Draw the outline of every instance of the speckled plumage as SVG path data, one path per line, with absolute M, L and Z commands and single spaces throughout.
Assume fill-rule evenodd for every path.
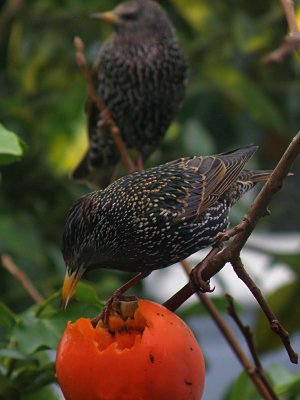
M 109 268 L 127 271 L 147 272 L 168 266 L 183 259 L 201 249 L 216 243 L 216 235 L 226 230 L 228 225 L 228 216 L 230 208 L 241 196 L 258 182 L 266 180 L 271 171 L 247 171 L 242 168 L 256 150 L 256 146 L 251 145 L 234 151 L 215 156 L 191 157 L 179 159 L 147 170 L 120 178 L 104 190 L 91 193 L 78 200 L 71 209 L 65 225 L 62 250 L 68 273 L 73 275 L 78 270 L 87 270 L 95 268 Z
M 101 99 L 119 128 L 123 139 L 128 149 L 136 149 L 144 159 L 157 147 L 173 119 L 176 111 L 183 100 L 185 89 L 187 70 L 187 64 L 186 59 L 177 41 L 174 30 L 167 16 L 157 2 L 150 0 L 131 0 L 120 4 L 114 11 L 118 22 L 114 24 L 115 32 L 101 48 L 98 60 L 93 68 L 93 78 Z M 109 184 L 114 169 L 120 158 L 110 133 L 107 128 L 98 126 L 102 116 L 93 102 L 88 100 L 87 108 L 89 143 L 89 150 L 73 173 L 73 178 L 79 180 L 88 182 L 92 187 L 103 188 Z

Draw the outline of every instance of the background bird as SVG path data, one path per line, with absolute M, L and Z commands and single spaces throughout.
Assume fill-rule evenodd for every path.
M 67 270 L 63 291 L 64 304 L 67 304 L 78 281 L 86 271 L 97 268 L 108 268 L 126 271 L 139 272 L 141 276 L 145 276 L 153 270 L 163 268 L 182 260 L 199 250 L 208 246 L 216 244 L 216 235 L 228 228 L 230 207 L 246 192 L 258 182 L 267 180 L 272 171 L 248 171 L 243 169 L 245 164 L 257 150 L 256 146 L 250 145 L 221 155 L 182 158 L 150 169 L 120 178 L 104 190 L 91 193 L 79 199 L 72 207 L 66 221 L 63 234 L 62 251 Z
M 120 4 L 111 12 L 96 14 L 94 16 L 113 25 L 115 31 L 103 45 L 92 72 L 93 81 L 101 99 L 109 114 L 119 128 L 124 142 L 128 149 L 136 149 L 140 160 L 145 159 L 158 146 L 174 117 L 176 111 L 183 101 L 186 83 L 187 69 L 187 60 L 177 41 L 173 26 L 162 8 L 155 2 L 151 0 L 131 0 Z M 89 149 L 71 175 L 75 180 L 84 181 L 94 188 L 105 188 L 109 183 L 120 157 L 108 128 L 104 123 L 103 117 L 92 100 L 88 99 L 86 110 L 88 121 Z

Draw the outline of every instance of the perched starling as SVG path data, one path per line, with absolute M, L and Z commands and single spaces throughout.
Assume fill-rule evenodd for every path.
M 120 130 L 124 142 L 127 148 L 137 150 L 140 157 L 144 160 L 159 144 L 174 117 L 176 111 L 183 100 L 186 85 L 187 65 L 186 59 L 177 41 L 174 29 L 169 19 L 157 2 L 150 0 L 131 0 L 120 4 L 113 11 L 94 15 L 101 20 L 112 23 L 115 31 L 103 45 L 92 72 L 94 84 L 105 107 Z M 115 168 L 120 158 L 109 130 L 103 123 L 103 119 L 95 103 L 88 99 L 87 108 L 89 148 L 82 160 L 73 172 L 72 177 L 76 180 L 83 181 L 95 188 L 104 188 L 109 184 Z
M 216 234 L 226 231 L 229 221 L 228 216 L 231 206 L 246 192 L 258 182 L 267 180 L 271 171 L 248 171 L 242 168 L 258 148 L 250 145 L 236 150 L 218 155 L 182 158 L 150 169 L 120 178 L 104 190 L 91 193 L 79 199 L 72 207 L 67 218 L 63 234 L 62 250 L 67 270 L 63 292 L 64 303 L 67 304 L 78 281 L 86 271 L 97 268 L 108 268 L 147 274 L 156 269 L 163 268 L 182 260 L 199 250 L 208 246 L 216 244 Z

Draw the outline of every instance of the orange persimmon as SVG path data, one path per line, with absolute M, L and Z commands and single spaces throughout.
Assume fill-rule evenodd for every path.
M 125 321 L 120 317 L 115 315 L 109 318 L 110 332 L 102 326 L 93 327 L 89 319 L 81 318 L 73 323 L 69 322 L 62 337 L 57 351 L 56 368 L 57 378 L 66 400 L 200 400 L 204 388 L 205 366 L 201 350 L 190 328 L 176 315 L 161 305 L 145 300 L 139 300 L 133 319 L 128 317 Z

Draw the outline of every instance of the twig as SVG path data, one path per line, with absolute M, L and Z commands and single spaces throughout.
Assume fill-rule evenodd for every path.
M 44 298 L 32 283 L 26 274 L 18 267 L 17 267 L 10 256 L 4 253 L 1 257 L 2 266 L 18 281 L 21 283 L 25 290 L 37 304 L 40 304 L 44 302 Z
M 251 330 L 249 326 L 245 326 L 240 319 L 236 311 L 234 304 L 234 300 L 232 296 L 228 294 L 225 295 L 228 305 L 227 307 L 228 313 L 236 323 L 245 338 L 245 339 L 247 343 L 254 362 L 256 367 L 259 369 L 263 368 L 262 367 L 261 363 L 258 356 L 253 340 L 253 336 Z
M 210 299 L 205 293 L 197 292 L 197 296 L 218 327 L 221 333 L 231 348 L 238 359 L 240 363 L 264 399 L 271 400 L 275 400 L 277 398 L 269 382 L 265 382 L 264 376 L 255 366 L 247 356 L 239 344 L 234 334 L 231 329 L 222 317 L 222 316 L 218 310 Z M 189 276 L 191 272 L 191 268 L 187 260 L 183 260 L 181 263 L 184 269 L 188 276 Z M 261 370 L 263 368 L 260 366 Z
M 262 381 L 264 386 L 273 399 L 278 399 L 278 398 L 267 378 L 262 366 L 257 352 L 255 346 L 252 333 L 250 327 L 243 324 L 237 313 L 235 308 L 234 303 L 233 297 L 226 293 L 226 297 L 228 304 L 227 309 L 229 314 L 233 319 L 236 323 L 239 328 L 245 339 L 256 367 L 256 372 Z
M 222 269 L 227 262 L 230 262 L 240 256 L 240 252 L 260 219 L 266 215 L 267 207 L 275 193 L 281 188 L 284 179 L 290 170 L 293 163 L 300 151 L 300 131 L 293 139 L 274 170 L 269 179 L 263 187 L 244 219 L 245 223 L 242 231 L 239 231 L 230 243 L 221 251 L 206 258 L 205 263 L 205 268 L 201 263 L 195 267 L 201 271 L 201 279 L 207 281 Z M 193 294 L 197 291 L 194 285 L 189 282 L 170 299 L 164 304 L 171 309 L 175 310 Z M 292 363 L 297 363 L 298 359 L 296 353 L 293 352 L 289 354 Z M 286 346 L 288 336 L 282 337 Z M 279 328 L 275 319 L 274 326 L 274 330 Z
M 251 278 L 246 271 L 239 256 L 231 260 L 231 263 L 238 277 L 244 282 L 251 292 L 257 301 L 268 320 L 270 324 L 270 328 L 280 337 L 286 349 L 291 361 L 294 363 L 298 363 L 298 356 L 292 348 L 290 341 L 288 332 L 283 328 L 275 314 L 272 311 L 263 296 L 260 290 Z
M 285 15 L 288 25 L 290 33 L 290 35 L 294 35 L 299 33 L 299 30 L 294 7 L 294 1 L 292 0 L 280 0 L 281 5 L 284 11 Z
M 133 163 L 129 155 L 126 147 L 122 139 L 120 131 L 118 127 L 115 123 L 110 114 L 109 110 L 105 107 L 100 98 L 95 87 L 93 79 L 88 67 L 87 64 L 84 53 L 84 44 L 80 37 L 75 37 L 74 41 L 74 45 L 76 50 L 76 57 L 77 63 L 80 69 L 85 77 L 87 81 L 88 87 L 88 92 L 91 99 L 95 104 L 99 111 L 101 115 L 102 122 L 108 125 L 109 129 L 124 165 L 129 173 L 135 172 L 135 168 Z
M 283 8 L 288 25 L 289 29 L 289 36 L 285 37 L 282 43 L 279 48 L 273 51 L 262 58 L 262 62 L 266 64 L 271 63 L 280 63 L 284 61 L 289 54 L 294 50 L 300 55 L 300 34 L 294 8 L 294 2 L 291 0 L 280 0 L 282 8 Z
M 262 63 L 266 64 L 277 63 L 277 64 L 282 63 L 295 49 L 298 53 L 299 52 L 300 42 L 300 34 L 296 34 L 292 36 L 286 36 L 283 41 L 281 45 L 278 48 L 271 52 L 266 55 L 261 59 Z
M 190 297 L 194 294 L 199 292 L 200 288 L 195 284 L 193 279 L 189 279 L 191 280 L 181 289 L 165 302 L 164 305 L 167 308 L 172 311 L 174 311 L 178 308 Z M 213 276 L 222 269 L 225 264 L 214 273 L 210 274 L 210 269 L 211 263 L 214 257 L 221 249 L 218 249 L 218 247 L 214 247 L 208 254 L 191 272 L 198 269 L 201 275 L 200 280 L 202 286 L 201 288 L 204 292 L 207 284 L 212 276 Z M 185 260 L 180 263 L 186 262 Z M 205 282 L 205 285 L 202 284 Z

